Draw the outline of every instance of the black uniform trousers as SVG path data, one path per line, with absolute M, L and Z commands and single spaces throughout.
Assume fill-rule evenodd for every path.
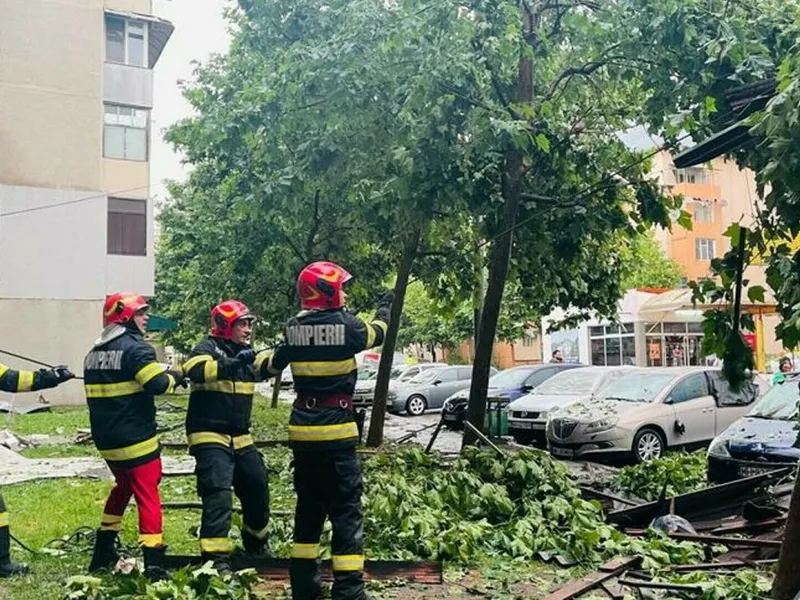
M 363 485 L 361 467 L 354 448 L 337 450 L 313 451 L 294 450 L 294 483 L 297 496 L 293 547 L 290 571 L 293 600 L 316 600 L 321 587 L 319 571 L 319 542 L 326 517 L 330 519 L 333 531 L 332 544 L 333 581 L 332 600 L 364 600 L 365 596 L 363 581 L 363 517 L 361 503 Z
M 10 540 L 9 523 L 7 510 L 3 499 L 2 492 L 0 492 L 0 565 L 7 564 L 10 559 Z
M 249 535 L 258 540 L 266 540 L 269 517 L 269 493 L 267 472 L 261 454 L 254 445 L 236 449 L 217 444 L 203 444 L 192 448 L 191 452 L 196 461 L 197 490 L 203 505 L 200 535 L 201 553 L 208 555 L 227 555 L 232 550 L 228 538 L 232 520 L 233 506 L 232 489 L 241 502 L 244 526 L 243 537 Z

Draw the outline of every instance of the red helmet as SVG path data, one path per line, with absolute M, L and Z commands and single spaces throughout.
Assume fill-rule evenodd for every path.
M 334 263 L 321 261 L 310 264 L 303 269 L 298 277 L 297 284 L 297 292 L 300 299 L 301 307 L 308 310 L 320 310 L 340 308 L 344 306 L 345 298 L 343 287 L 352 277 L 347 271 Z
M 255 317 L 247 306 L 242 302 L 235 300 L 227 300 L 214 307 L 211 312 L 211 335 L 217 337 L 221 337 L 225 339 L 230 339 L 232 335 L 233 327 L 236 322 L 243 319 L 254 320 Z
M 149 305 L 143 296 L 125 292 L 113 294 L 107 297 L 104 306 L 104 316 L 103 323 L 104 327 L 112 323 L 123 324 L 129 322 L 138 311 L 149 309 Z

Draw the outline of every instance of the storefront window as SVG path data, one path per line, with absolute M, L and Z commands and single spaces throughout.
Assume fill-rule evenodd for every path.
M 590 327 L 591 365 L 604 366 L 635 365 L 635 339 L 633 333 L 633 323 L 619 325 L 597 326 Z
M 703 358 L 700 349 L 703 337 L 701 323 L 646 323 L 645 327 L 647 348 L 647 366 L 683 366 L 700 365 Z

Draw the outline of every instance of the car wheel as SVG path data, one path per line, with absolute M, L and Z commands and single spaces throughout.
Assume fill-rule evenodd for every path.
M 644 428 L 638 432 L 634 438 L 632 451 L 634 459 L 638 462 L 645 462 L 657 459 L 664 455 L 666 448 L 666 443 L 662 434 L 655 430 L 650 428 Z
M 406 407 L 406 412 L 411 416 L 418 416 L 422 415 L 425 411 L 427 407 L 427 403 L 424 397 L 419 395 L 413 395 L 407 400 Z
M 534 437 L 532 433 L 526 432 L 513 431 L 512 436 L 516 443 L 523 445 L 530 445 L 533 441 Z

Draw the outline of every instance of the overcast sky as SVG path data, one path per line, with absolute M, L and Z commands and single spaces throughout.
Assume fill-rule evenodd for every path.
M 160 183 L 165 179 L 182 179 L 186 172 L 180 162 L 180 157 L 173 152 L 170 146 L 163 142 L 162 132 L 165 127 L 191 114 L 190 108 L 184 99 L 178 84 L 179 80 L 191 79 L 193 71 L 192 61 L 205 62 L 212 53 L 226 52 L 230 40 L 227 30 L 227 24 L 223 17 L 223 8 L 230 5 L 233 0 L 153 0 L 153 14 L 174 23 L 175 30 L 156 66 L 154 76 L 154 107 L 152 113 L 151 195 L 163 200 L 166 188 Z

